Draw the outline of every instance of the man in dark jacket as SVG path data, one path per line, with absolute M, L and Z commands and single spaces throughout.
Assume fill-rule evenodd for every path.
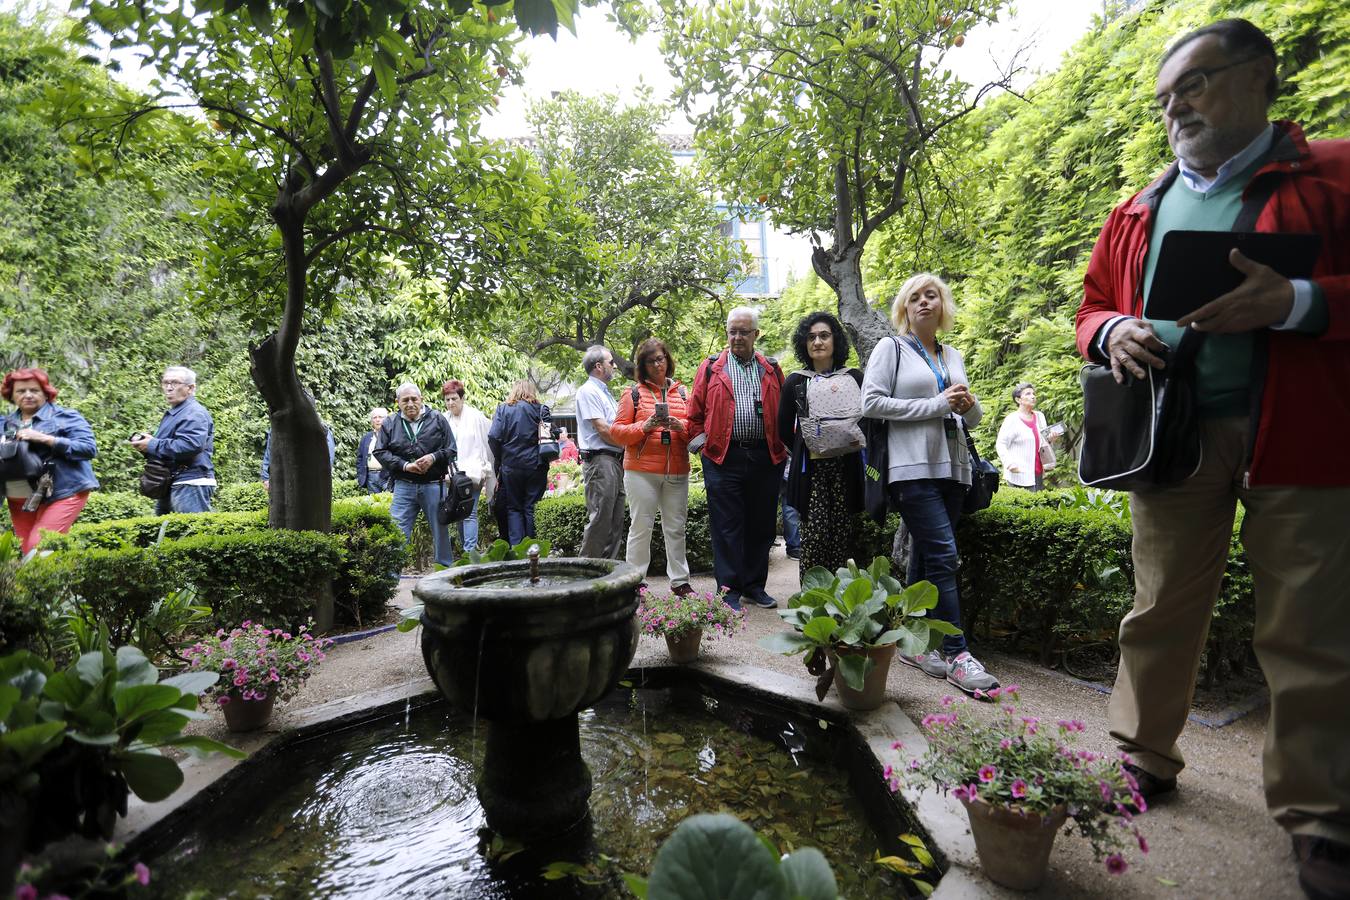
M 1350 680 L 1350 620 L 1342 602 L 1350 572 L 1350 470 L 1342 463 L 1350 433 L 1350 241 L 1350 141 L 1306 141 L 1297 124 L 1267 119 L 1277 88 L 1277 55 L 1269 37 L 1245 20 L 1229 18 L 1184 35 L 1162 56 L 1154 98 L 1177 159 L 1156 182 L 1112 211 L 1090 258 L 1077 325 L 1079 351 L 1124 376 L 1164 367 L 1164 356 L 1188 331 L 1206 336 L 1193 364 L 1204 458 L 1192 477 L 1174 486 L 1131 494 L 1136 601 L 1120 627 L 1120 664 L 1108 712 L 1111 733 L 1133 760 L 1130 767 L 1145 799 L 1173 791 L 1185 763 L 1178 742 L 1186 723 L 1206 635 L 1227 563 L 1237 502 L 1246 510 L 1241 532 L 1256 592 L 1256 652 L 1271 691 L 1263 767 L 1266 804 L 1278 823 L 1293 835 L 1302 886 L 1309 897 L 1350 897 L 1350 729 L 1343 705 Z M 1241 230 L 1318 233 L 1323 237 L 1311 278 L 1291 280 L 1233 250 L 1228 259 L 1243 282 L 1174 323 L 1145 315 L 1164 234 L 1182 230 L 1226 231 L 1254 216 Z
M 358 445 L 356 467 L 357 481 L 359 486 L 371 493 L 379 493 L 386 490 L 388 479 L 385 471 L 373 455 L 373 451 L 377 444 L 376 439 L 385 419 L 389 416 L 388 409 L 380 407 L 371 410 L 370 415 L 371 430 L 362 437 Z
M 156 502 L 156 515 L 163 515 L 172 512 L 207 512 L 211 510 L 211 499 L 217 486 L 212 462 L 214 425 L 210 412 L 195 398 L 196 374 L 188 368 L 175 366 L 165 369 L 161 381 L 161 388 L 169 405 L 153 437 L 138 433 L 130 442 L 132 447 L 143 454 L 169 465 L 173 471 L 170 493 Z
M 395 393 L 399 412 L 386 418 L 381 427 L 375 456 L 391 479 L 393 498 L 389 512 L 409 540 L 419 509 L 425 517 L 432 534 L 436 561 L 445 566 L 452 566 L 454 561 L 449 529 L 438 521 L 437 507 L 446 490 L 443 481 L 455 456 L 455 440 L 449 425 L 443 416 L 425 406 L 419 387 L 404 382 Z

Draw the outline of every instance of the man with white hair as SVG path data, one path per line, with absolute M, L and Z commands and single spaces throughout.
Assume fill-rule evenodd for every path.
M 589 348 L 583 356 L 582 367 L 588 378 L 576 394 L 577 438 L 582 465 L 588 518 L 579 552 L 582 557 L 621 559 L 620 546 L 626 535 L 624 526 L 625 496 L 623 476 L 623 448 L 611 441 L 610 428 L 617 412 L 617 405 L 607 387 L 615 371 L 613 355 L 606 347 L 596 345 Z
M 777 413 L 784 378 L 778 363 L 755 351 L 754 346 L 758 333 L 758 311 L 740 306 L 730 311 L 727 322 L 728 349 L 707 359 L 698 369 L 689 403 L 691 450 L 701 442 L 716 582 L 727 591 L 725 602 L 738 610 L 743 599 L 765 608 L 775 608 L 778 602 L 766 592 L 769 552 L 774 540 L 779 484 L 787 451 L 777 431 Z
M 456 454 L 455 437 L 446 418 L 425 405 L 419 387 L 406 381 L 396 390 L 397 412 L 384 420 L 373 453 L 389 477 L 393 498 L 389 513 L 409 540 L 419 511 L 424 515 L 432 535 L 436 562 L 447 567 L 454 565 L 453 551 L 447 527 L 438 521 L 437 507 L 446 489 L 443 481 Z
M 171 486 L 168 494 L 156 501 L 156 515 L 162 515 L 172 512 L 207 512 L 211 510 L 211 499 L 217 484 L 212 463 L 214 423 L 209 411 L 195 398 L 197 376 L 193 370 L 180 366 L 170 366 L 162 374 L 161 389 L 169 405 L 153 437 L 140 433 L 134 434 L 130 442 L 132 447 L 144 455 L 167 464 L 172 470 Z
M 386 489 L 388 479 L 386 474 L 373 453 L 382 424 L 389 414 L 388 410 L 382 407 L 376 407 L 371 410 L 369 416 L 371 430 L 362 437 L 358 444 L 356 468 L 357 481 L 359 486 L 371 493 L 380 493 Z

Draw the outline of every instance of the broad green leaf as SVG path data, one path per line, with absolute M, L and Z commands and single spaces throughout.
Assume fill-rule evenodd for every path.
M 833 595 L 834 575 L 822 566 L 814 566 L 802 575 L 801 582 L 802 591 L 806 592 L 815 589 L 822 589 Z
M 839 605 L 846 614 L 852 611 L 855 607 L 869 599 L 873 592 L 873 584 L 864 577 L 854 579 L 844 591 L 838 601 Z
M 131 791 L 144 802 L 157 802 L 170 796 L 183 782 L 183 775 L 176 762 L 154 752 L 125 751 L 113 755 L 113 759 L 123 774 Z
M 84 731 L 71 731 L 69 735 L 71 739 L 83 744 L 94 746 L 115 746 L 118 741 L 118 735 L 111 731 L 92 732 Z
M 622 878 L 625 885 L 637 900 L 647 900 L 648 896 L 648 883 L 646 879 L 638 875 L 630 873 L 623 873 Z
M 648 900 L 782 900 L 786 893 L 786 881 L 773 853 L 767 850 L 750 827 L 728 814 L 698 814 L 685 819 L 658 852 L 648 883 Z
M 932 609 L 936 607 L 938 600 L 938 591 L 935 585 L 927 581 L 919 581 L 905 589 L 902 595 L 902 609 L 908 615 L 918 611 Z
M 207 671 L 187 672 L 164 679 L 159 684 L 175 688 L 183 694 L 199 695 L 206 690 L 217 683 L 219 679 L 219 673 Z
M 814 643 L 826 645 L 839 629 L 838 623 L 831 617 L 824 616 L 811 619 L 805 626 L 803 630 L 804 636 Z
M 879 583 L 883 577 L 889 577 L 890 571 L 890 562 L 888 558 L 884 556 L 877 556 L 867 568 L 866 572 L 871 580 L 874 584 Z
M 102 678 L 104 674 L 104 660 L 103 653 L 99 651 L 92 651 L 81 655 L 75 666 L 75 671 L 80 681 L 91 687 L 97 684 Z
M 242 759 L 248 757 L 245 752 L 226 744 L 203 736 L 190 735 L 163 741 L 163 745 L 176 747 L 200 754 L 219 753 L 235 759 Z
M 849 654 L 840 654 L 838 658 L 838 670 L 845 684 L 857 691 L 863 690 L 865 677 L 876 665 L 868 655 L 861 653 L 851 653 Z
M 58 721 L 40 723 L 0 733 L 0 748 L 12 753 L 20 758 L 22 766 L 28 766 L 60 743 L 66 726 L 65 722 Z
M 781 867 L 787 884 L 788 896 L 797 900 L 838 900 L 838 885 L 828 862 L 823 854 L 817 849 L 808 847 L 796 850 L 782 860 Z
M 787 655 L 801 652 L 814 646 L 813 642 L 802 634 L 794 632 L 778 632 L 759 638 L 758 645 L 771 652 Z
M 114 691 L 113 700 L 118 716 L 124 720 L 130 720 L 154 711 L 166 709 L 172 706 L 181 695 L 177 688 L 160 684 L 139 684 L 128 687 L 121 687 Z

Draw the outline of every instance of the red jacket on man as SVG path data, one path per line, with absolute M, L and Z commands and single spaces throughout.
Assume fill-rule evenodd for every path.
M 1326 301 L 1330 321 L 1326 333 L 1316 336 L 1265 329 L 1257 332 L 1252 376 L 1254 439 L 1249 449 L 1247 485 L 1350 485 L 1350 343 L 1350 212 L 1350 140 L 1307 141 L 1297 123 L 1279 121 L 1270 159 L 1251 179 L 1280 178 L 1280 183 L 1256 222 L 1257 232 L 1315 232 L 1323 236 L 1320 254 L 1312 275 Z M 1162 195 L 1179 174 L 1175 162 L 1155 182 L 1112 211 L 1096 242 L 1084 281 L 1085 296 L 1076 316 L 1077 348 L 1084 357 L 1099 361 L 1094 345 L 1100 327 L 1119 314 L 1142 317 L 1144 271 L 1153 219 Z
M 716 357 L 705 361 L 699 367 L 689 401 L 690 440 L 706 432 L 707 438 L 702 453 L 719 465 L 724 463 L 731 438 L 734 416 L 734 390 L 727 369 L 730 351 L 725 349 Z M 787 457 L 787 451 L 777 432 L 777 415 L 783 380 L 781 368 L 756 351 L 755 358 L 761 369 L 761 395 L 763 410 L 762 422 L 772 463 L 782 465 Z

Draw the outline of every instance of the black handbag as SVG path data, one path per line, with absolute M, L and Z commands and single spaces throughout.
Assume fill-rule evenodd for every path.
M 10 437 L 0 437 L 0 481 L 21 480 L 33 481 L 41 475 L 45 464 L 42 456 L 32 450 L 28 441 L 14 439 Z
M 156 500 L 160 500 L 169 496 L 175 472 L 174 468 L 167 463 L 155 458 L 147 457 L 144 468 L 139 479 L 139 492 L 145 497 Z
M 887 515 L 891 508 L 891 500 L 887 482 L 889 467 L 889 420 L 864 417 L 858 421 L 865 443 L 863 454 L 864 480 L 863 502 L 865 514 L 878 524 L 884 524 Z M 896 370 L 892 380 L 898 374 L 901 350 L 898 338 L 891 337 L 896 344 Z
M 993 495 L 999 490 L 1000 476 L 996 467 L 978 454 L 973 439 L 962 422 L 962 427 L 970 457 L 972 481 L 968 488 L 963 502 L 962 513 L 966 515 L 986 509 L 991 505 Z
M 1078 477 L 1085 486 L 1125 491 L 1162 487 L 1186 480 L 1197 471 L 1203 459 L 1193 362 L 1206 334 L 1188 328 L 1162 372 L 1146 367 L 1146 378 L 1140 379 L 1126 373 L 1124 383 L 1116 384 L 1109 366 L 1090 364 L 1083 366 L 1079 373 L 1084 397 L 1083 441 L 1078 464 Z
M 467 519 L 472 514 L 476 491 L 472 479 L 455 468 L 452 462 L 447 480 L 441 482 L 441 495 L 437 509 L 437 517 L 440 524 L 447 525 Z

